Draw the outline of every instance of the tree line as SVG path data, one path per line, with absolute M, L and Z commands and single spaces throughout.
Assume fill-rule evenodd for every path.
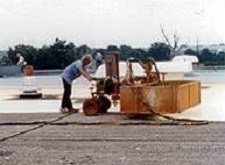
M 15 55 L 19 52 L 24 58 L 28 64 L 33 65 L 36 69 L 40 70 L 49 69 L 62 69 L 77 59 L 81 58 L 85 54 L 91 54 L 94 58 L 98 52 L 104 57 L 108 51 L 115 51 L 119 52 L 120 56 L 120 60 L 126 61 L 125 60 L 130 57 L 133 57 L 145 60 L 149 57 L 153 57 L 157 61 L 165 61 L 170 60 L 175 55 L 171 51 L 170 45 L 163 42 L 157 42 L 150 44 L 149 48 L 143 49 L 145 48 L 133 48 L 128 45 L 119 45 L 121 46 L 113 45 L 109 45 L 105 48 L 92 48 L 87 45 L 76 46 L 74 43 L 63 40 L 56 38 L 53 44 L 49 45 L 44 45 L 40 48 L 36 48 L 31 45 L 25 45 L 21 44 L 17 45 L 13 48 L 10 47 L 7 52 L 7 58 L 3 58 L 3 63 L 7 63 L 16 64 L 17 60 L 18 60 Z M 204 49 L 200 52 L 195 52 L 197 51 L 191 49 L 187 49 L 183 54 L 189 54 L 198 56 L 200 63 L 208 65 L 214 64 L 225 65 L 225 53 L 221 52 L 215 55 L 211 53 L 208 49 Z
M 203 49 L 199 52 L 192 49 L 188 49 L 184 51 L 184 54 L 191 54 L 197 56 L 199 60 L 199 63 L 206 65 L 204 66 L 211 65 L 225 65 L 225 53 L 224 51 L 214 52 L 214 53 L 209 50 L 208 48 L 205 48 Z

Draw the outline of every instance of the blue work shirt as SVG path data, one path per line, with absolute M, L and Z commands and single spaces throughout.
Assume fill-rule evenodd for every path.
M 81 74 L 79 70 L 79 69 L 83 69 L 83 64 L 81 60 L 77 60 L 65 68 L 61 75 L 61 76 L 67 83 L 72 84 L 72 81 L 79 77 Z

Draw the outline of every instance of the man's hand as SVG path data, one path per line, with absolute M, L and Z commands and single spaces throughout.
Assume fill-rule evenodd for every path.
M 88 72 L 84 71 L 83 69 L 79 69 L 80 73 L 86 78 L 90 81 L 91 81 L 92 77 L 90 76 Z

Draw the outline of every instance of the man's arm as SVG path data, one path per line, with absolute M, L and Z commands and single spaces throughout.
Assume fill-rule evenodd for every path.
M 25 59 L 21 56 L 20 55 L 18 62 L 15 64 L 18 65 L 23 64 L 24 60 Z
M 89 73 L 80 68 L 79 69 L 80 73 L 86 78 L 90 81 L 92 80 L 92 78 L 89 74 Z

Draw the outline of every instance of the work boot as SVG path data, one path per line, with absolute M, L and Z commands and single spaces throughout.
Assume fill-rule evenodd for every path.
M 79 109 L 75 108 L 69 108 L 71 109 L 67 108 L 61 108 L 60 111 L 62 113 L 75 113 L 79 112 Z
M 70 110 L 69 108 L 69 113 L 78 113 L 79 111 L 79 109 L 77 108 L 71 108 Z
M 60 112 L 63 113 L 69 113 L 69 109 L 67 108 L 60 108 Z

